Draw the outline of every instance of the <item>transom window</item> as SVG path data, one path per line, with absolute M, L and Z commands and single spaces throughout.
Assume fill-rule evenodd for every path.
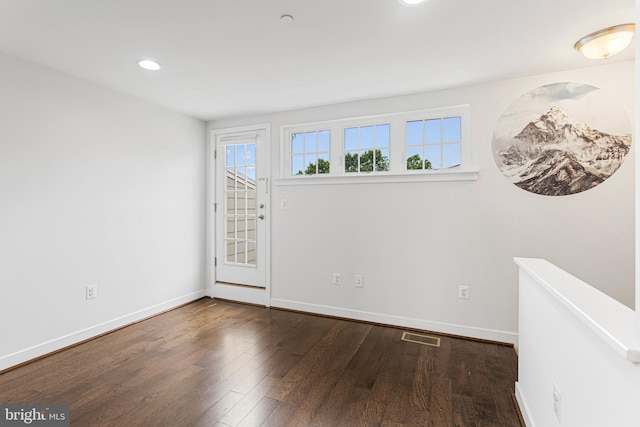
M 461 166 L 461 151 L 462 139 L 461 124 L 462 120 L 460 116 L 452 117 L 410 121 L 406 122 L 406 170 L 447 169 Z
M 291 167 L 291 175 L 304 175 L 327 174 L 330 172 L 330 131 L 312 131 L 310 132 L 291 133 L 291 150 L 292 156 Z
M 345 119 L 286 126 L 281 127 L 281 177 L 304 182 L 330 182 L 332 177 L 344 177 L 344 180 L 360 180 L 367 176 L 379 181 L 382 176 L 392 177 L 405 176 L 407 180 L 475 180 L 478 174 L 470 169 L 469 114 L 469 105 L 459 106 Z
M 389 171 L 390 124 L 382 124 L 357 127 L 352 127 L 344 129 L 344 169 L 346 173 L 361 172 L 380 172 Z

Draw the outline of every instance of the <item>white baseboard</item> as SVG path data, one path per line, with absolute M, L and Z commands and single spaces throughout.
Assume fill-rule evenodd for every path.
M 326 306 L 282 299 L 272 298 L 271 303 L 272 307 L 346 318 L 351 319 L 418 329 L 473 338 L 513 344 L 517 344 L 518 340 L 518 333 L 472 327 L 468 326 L 391 315 L 375 313 L 330 306 Z
M 522 392 L 518 382 L 515 382 L 515 395 L 523 418 L 525 422 L 526 427 L 536 427 L 530 415 L 531 413 L 526 402 L 526 400 Z
M 224 299 L 241 302 L 269 307 L 269 301 L 268 294 L 265 288 L 260 288 L 241 286 L 215 282 L 208 293 L 208 297 Z
M 205 296 L 205 291 L 203 290 L 185 295 L 114 319 L 43 343 L 31 347 L 5 356 L 0 356 L 0 371 L 7 369 L 25 362 L 56 351 L 72 345 L 108 332 L 149 317 L 162 312 L 196 300 Z

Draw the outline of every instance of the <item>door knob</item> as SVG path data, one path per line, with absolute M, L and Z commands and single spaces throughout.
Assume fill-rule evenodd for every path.
M 258 216 L 258 219 L 263 220 L 265 219 L 265 216 L 262 214 Z

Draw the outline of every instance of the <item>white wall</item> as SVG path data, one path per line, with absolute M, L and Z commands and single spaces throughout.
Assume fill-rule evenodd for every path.
M 635 297 L 636 317 L 636 335 L 640 341 L 640 272 L 638 271 L 640 268 L 640 230 L 637 226 L 635 229 L 636 242 L 635 247 L 635 256 L 636 274 L 635 285 L 636 293 Z M 635 189 L 636 200 L 635 223 L 638 224 L 638 220 L 640 217 L 640 172 L 636 170 L 635 179 L 636 186 Z M 637 68 L 635 73 L 636 79 L 636 88 L 635 97 L 636 105 L 640 104 L 640 74 Z M 636 109 L 635 116 L 635 126 L 636 132 L 640 127 L 640 109 Z M 636 21 L 640 21 L 640 0 L 636 0 Z M 640 58 L 640 43 L 636 42 L 636 58 Z M 640 151 L 636 150 L 635 155 L 636 163 L 640 157 Z
M 516 396 L 528 427 L 600 427 L 604 426 L 633 427 L 640 425 L 640 364 L 637 364 L 640 340 L 635 340 L 633 328 L 633 311 L 543 260 L 519 259 L 515 261 L 520 265 L 520 315 L 518 377 Z M 559 420 L 554 411 L 554 384 L 559 393 Z
M 0 326 L 0 370 L 17 363 L 204 294 L 205 123 L 142 102 L 136 99 L 6 55 L 0 55 Z M 99 296 L 96 300 L 85 301 L 86 284 L 99 284 Z
M 629 306 L 634 307 L 634 156 L 630 154 L 620 169 L 604 184 L 583 193 L 562 197 L 546 197 L 528 193 L 507 182 L 495 166 L 491 150 L 493 126 L 504 110 L 520 95 L 542 85 L 570 80 L 598 86 L 616 97 L 632 119 L 634 115 L 634 62 L 627 62 L 422 94 L 348 103 L 277 114 L 223 120 L 209 123 L 210 129 L 268 122 L 272 124 L 272 173 L 278 178 L 280 125 L 464 104 L 471 105 L 472 161 L 479 170 L 478 182 L 451 182 L 298 186 L 272 186 L 272 305 L 307 310 L 515 342 L 517 330 L 517 270 L 511 259 L 516 256 L 545 258 Z M 457 285 L 470 285 L 470 300 L 457 300 Z M 353 274 L 365 274 L 364 289 L 353 287 Z M 331 284 L 331 273 L 342 272 L 344 285 L 338 287 Z M 288 199 L 288 210 L 279 210 L 279 199 Z

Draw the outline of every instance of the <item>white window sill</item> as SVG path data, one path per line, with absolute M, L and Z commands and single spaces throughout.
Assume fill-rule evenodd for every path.
M 300 176 L 281 178 L 274 180 L 274 185 L 279 186 L 312 185 L 354 184 L 379 183 L 427 182 L 462 181 L 476 181 L 478 177 L 478 171 L 435 171 L 426 173 L 385 174 L 387 173 L 356 174 L 348 176 L 317 175 L 309 176 Z

